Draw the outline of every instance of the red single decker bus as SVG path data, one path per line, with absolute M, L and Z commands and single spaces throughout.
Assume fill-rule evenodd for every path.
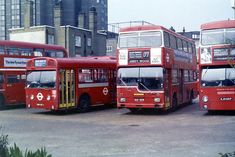
M 26 104 L 28 108 L 32 108 L 52 110 L 54 111 L 72 109 L 77 109 L 82 112 L 88 111 L 91 106 L 98 106 L 102 105 L 115 103 L 116 99 L 116 60 L 108 57 L 85 57 L 77 58 L 59 59 L 47 58 L 44 57 L 40 58 L 36 58 L 28 61 L 27 66 L 27 74 L 26 97 Z
M 235 20 L 227 20 L 225 21 L 221 21 L 208 23 L 201 26 L 201 37 L 200 42 L 199 57 L 200 87 L 200 91 L 199 95 L 200 101 L 200 105 L 201 109 L 210 111 L 219 110 L 235 110 Z
M 119 38 L 118 59 L 117 104 L 118 108 L 129 108 L 133 113 L 143 108 L 150 108 L 160 110 L 176 109 L 178 105 L 193 101 L 192 100 L 197 96 L 197 83 L 196 72 L 197 68 L 196 59 L 195 46 L 194 41 L 176 33 L 161 26 L 147 25 L 139 26 L 124 28 L 120 30 Z
M 68 56 L 67 52 L 64 48 L 60 46 L 40 44 L 22 42 L 8 41 L 0 41 L 0 107 L 7 105 L 25 104 L 25 93 L 24 86 L 25 88 L 26 70 L 26 63 L 29 59 L 40 56 L 45 56 L 56 57 L 60 58 Z

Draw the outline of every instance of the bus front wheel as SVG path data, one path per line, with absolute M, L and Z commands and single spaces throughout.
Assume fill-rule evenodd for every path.
M 87 112 L 90 108 L 90 99 L 88 95 L 82 95 L 79 100 L 78 109 L 79 112 Z

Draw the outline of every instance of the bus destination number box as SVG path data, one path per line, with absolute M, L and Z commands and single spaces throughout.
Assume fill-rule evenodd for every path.
M 35 60 L 35 67 L 46 67 L 47 63 L 46 65 L 46 60 Z

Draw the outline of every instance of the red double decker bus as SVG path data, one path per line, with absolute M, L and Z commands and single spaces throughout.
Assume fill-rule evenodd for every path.
M 54 111 L 72 109 L 77 109 L 82 112 L 88 111 L 90 107 L 94 106 L 98 106 L 108 104 L 112 104 L 116 102 L 116 59 L 111 58 L 107 57 L 84 57 L 80 58 L 57 59 L 49 58 L 37 58 L 30 60 L 27 64 L 27 74 L 26 97 L 26 104 L 28 108 L 32 108 L 52 110 Z
M 119 34 L 118 63 L 117 102 L 118 108 L 127 108 L 134 112 L 144 108 L 150 108 L 160 110 L 174 109 L 181 104 L 191 102 L 197 95 L 197 83 L 196 72 L 197 68 L 196 59 L 195 46 L 194 41 L 167 29 L 161 26 L 146 25 L 144 26 L 138 26 L 121 29 Z
M 24 91 L 26 75 L 26 63 L 29 59 L 40 56 L 47 56 L 61 58 L 66 57 L 68 56 L 67 52 L 64 48 L 60 46 L 40 44 L 22 42 L 8 41 L 0 41 L 0 107 L 7 105 L 25 104 L 25 91 Z
M 200 60 L 199 64 L 200 80 L 200 108 L 210 111 L 219 110 L 235 110 L 235 20 L 227 20 L 223 21 L 213 22 L 201 25 L 201 34 L 199 56 Z

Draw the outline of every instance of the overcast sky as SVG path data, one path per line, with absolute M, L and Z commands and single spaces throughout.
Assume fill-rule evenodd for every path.
M 231 7 L 231 0 L 108 0 L 108 15 L 109 23 L 124 22 L 128 21 L 143 20 L 155 24 L 164 26 L 168 28 L 172 26 L 178 31 L 182 31 L 182 28 L 185 27 L 186 31 L 190 31 L 199 30 L 202 23 L 208 22 L 229 19 L 227 18 L 234 19 L 234 13 Z

